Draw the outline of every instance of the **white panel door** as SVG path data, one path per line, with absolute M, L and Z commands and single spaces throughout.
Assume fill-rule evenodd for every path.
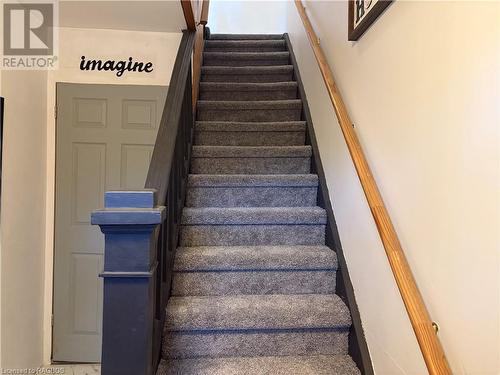
M 102 281 L 98 276 L 103 267 L 104 238 L 98 227 L 89 225 L 91 211 L 103 206 L 104 191 L 116 189 L 143 189 L 167 92 L 166 86 L 142 86 L 57 84 L 56 168 L 55 262 L 54 269 L 54 302 L 53 361 L 99 362 L 101 354 L 102 296 Z

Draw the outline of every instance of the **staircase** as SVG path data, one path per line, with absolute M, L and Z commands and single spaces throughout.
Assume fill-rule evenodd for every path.
M 311 146 L 306 145 L 306 124 L 302 119 L 302 105 L 285 41 L 281 35 L 212 35 L 205 45 L 193 150 L 178 248 L 176 253 L 171 296 L 168 303 L 161 362 L 156 375 L 173 374 L 338 374 L 347 375 L 360 373 L 348 353 L 348 336 L 351 320 L 348 308 L 336 294 L 337 257 L 334 251 L 325 246 L 326 211 L 317 206 L 318 176 L 311 173 Z

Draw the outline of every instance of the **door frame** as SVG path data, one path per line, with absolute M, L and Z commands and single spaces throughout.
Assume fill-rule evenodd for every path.
M 46 162 L 45 227 L 46 234 L 44 255 L 43 306 L 43 320 L 42 324 L 43 334 L 42 351 L 43 365 L 52 365 L 53 332 L 54 290 L 55 229 L 56 179 L 56 129 L 57 125 L 56 112 L 57 87 L 59 83 L 104 85 L 151 86 L 169 86 L 170 82 L 159 77 L 154 80 L 148 77 L 142 81 L 124 79 L 120 80 L 115 77 L 111 77 L 107 79 L 89 79 L 84 76 L 74 75 L 70 79 L 65 78 L 70 72 L 65 72 L 64 69 L 47 72 L 47 99 Z

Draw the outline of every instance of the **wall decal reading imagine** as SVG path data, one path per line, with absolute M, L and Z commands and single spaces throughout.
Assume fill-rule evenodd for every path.
M 87 70 L 96 71 L 94 70 L 103 71 L 116 71 L 116 76 L 120 77 L 126 72 L 142 72 L 151 73 L 153 70 L 153 62 L 146 62 L 148 63 L 133 61 L 133 57 L 129 57 L 128 60 L 117 61 L 111 60 L 101 61 L 103 60 L 86 60 L 86 56 L 81 56 L 80 70 L 84 71 Z

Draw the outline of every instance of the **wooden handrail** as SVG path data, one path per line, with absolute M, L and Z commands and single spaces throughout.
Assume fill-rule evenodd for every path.
M 209 0 L 180 0 L 182 7 L 186 23 L 188 29 L 196 32 L 193 54 L 193 85 L 192 90 L 193 106 L 193 110 L 196 110 L 196 104 L 198 99 L 199 83 L 201 75 L 201 69 L 203 58 L 204 41 L 205 27 L 208 21 Z
M 325 55 L 320 46 L 318 38 L 307 15 L 301 0 L 295 0 L 296 7 L 301 18 L 313 50 L 347 145 L 378 230 L 397 284 L 404 303 L 428 370 L 431 375 L 440 374 L 452 374 L 443 349 L 432 323 L 429 314 L 415 280 L 388 212 L 373 176 L 354 129 L 345 105 L 336 84 Z
M 202 6 L 200 18 L 200 24 L 204 25 L 205 26 L 208 22 L 209 1 L 210 0 L 204 0 Z
M 195 14 L 191 0 L 180 0 L 186 24 L 187 29 L 191 31 L 195 31 L 196 29 L 196 21 Z

